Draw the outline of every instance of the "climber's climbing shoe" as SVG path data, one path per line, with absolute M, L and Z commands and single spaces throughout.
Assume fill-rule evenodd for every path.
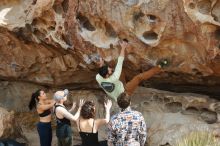
M 158 64 L 161 68 L 165 68 L 169 66 L 170 64 L 169 60 L 167 59 L 162 59 L 158 61 L 157 66 Z

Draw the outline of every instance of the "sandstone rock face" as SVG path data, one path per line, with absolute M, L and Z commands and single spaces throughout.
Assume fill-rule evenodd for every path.
M 167 86 L 167 88 L 175 88 L 176 84 L 183 85 L 182 90 L 186 91 L 184 85 L 192 85 L 193 90 L 209 90 L 209 93 L 219 93 L 220 71 L 220 0 L 98 0 L 0 0 L 0 105 L 5 108 L 12 109 L 18 112 L 26 112 L 31 93 L 40 88 L 49 88 L 48 96 L 52 97 L 55 90 L 53 87 L 59 87 L 73 89 L 85 88 L 90 89 L 98 88 L 94 78 L 98 67 L 95 62 L 99 54 L 107 62 L 114 65 L 120 52 L 119 41 L 124 38 L 128 39 L 129 43 L 123 68 L 128 81 L 135 75 L 147 69 L 161 59 L 166 58 L 172 63 L 165 71 L 144 84 L 146 86 L 174 84 L 173 86 Z M 220 106 L 219 102 L 206 96 L 187 94 L 177 94 L 141 88 L 135 92 L 131 107 L 142 112 L 148 125 L 148 142 L 150 146 L 175 145 L 175 140 L 192 131 L 205 130 L 219 135 L 219 118 Z M 102 118 L 104 109 L 102 104 L 105 93 L 93 91 L 71 91 L 70 104 L 73 99 L 77 101 L 82 97 L 96 101 L 97 109 L 97 116 Z M 2 132 L 3 137 L 7 137 L 12 134 L 5 128 Z M 13 119 L 14 115 L 3 110 L 7 119 Z M 106 137 L 104 127 L 99 134 L 101 139 Z M 115 102 L 112 113 L 118 112 Z M 194 88 L 194 84 L 203 86 L 203 88 Z M 213 90 L 205 87 L 214 86 Z M 80 140 L 77 136 L 75 141 Z M 76 127 L 74 128 L 76 134 Z
M 0 108 L 0 118 L 1 116 L 0 121 L 0 139 L 12 139 L 16 140 L 17 139 L 23 142 L 25 141 L 23 140 L 26 140 L 24 136 L 23 135 L 21 127 L 20 127 L 16 121 L 15 114 L 14 112 L 9 112 L 5 109 L 1 107 Z
M 7 109 L 12 110 L 16 112 L 20 112 L 29 111 L 28 106 L 28 104 L 31 98 L 32 93 L 37 90 L 43 88 L 42 86 L 38 86 L 34 84 L 27 83 L 11 82 L 0 82 L 0 106 Z M 53 95 L 47 95 L 50 97 Z
M 134 108 L 142 112 L 149 127 L 148 132 L 148 142 L 150 146 L 165 146 L 167 145 L 176 146 L 178 141 L 186 135 L 191 132 L 200 131 L 207 131 L 211 133 L 215 133 L 217 137 L 219 133 L 218 131 L 219 127 L 219 113 L 218 109 L 220 103 L 214 100 L 210 100 L 207 96 L 203 96 L 195 94 L 177 94 L 169 92 L 164 92 L 162 91 L 143 88 L 140 88 L 135 92 L 133 100 Z
M 157 61 L 162 58 L 166 58 L 170 60 L 171 64 L 166 73 L 161 74 L 158 78 L 157 82 L 166 82 L 176 83 L 176 78 L 178 78 L 180 83 L 190 83 L 216 85 L 220 80 L 219 56 L 220 42 L 220 18 L 219 14 L 220 0 L 165 0 L 161 1 L 157 0 L 105 0 L 92 0 L 82 1 L 62 0 L 5 0 L 0 2 L 0 48 L 1 52 L 0 57 L 1 62 L 0 67 L 0 75 L 1 79 L 13 79 L 44 84 L 51 86 L 79 83 L 81 84 L 94 82 L 95 69 L 97 68 L 94 62 L 96 54 L 100 54 L 107 62 L 115 62 L 119 52 L 118 41 L 123 38 L 127 38 L 129 42 L 124 68 L 129 79 L 136 74 L 148 68 Z

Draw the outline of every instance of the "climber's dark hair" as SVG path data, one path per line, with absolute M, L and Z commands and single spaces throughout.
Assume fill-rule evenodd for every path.
M 108 73 L 108 65 L 105 65 L 99 68 L 99 73 L 104 79 Z
M 43 89 L 38 89 L 37 91 L 32 94 L 31 99 L 29 103 L 29 109 L 32 110 L 34 108 L 36 108 L 36 101 L 39 101 L 38 97 L 39 97 L 42 90 Z

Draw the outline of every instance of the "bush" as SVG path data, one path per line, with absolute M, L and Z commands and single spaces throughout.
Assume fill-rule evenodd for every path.
M 216 139 L 214 135 L 208 132 L 193 132 L 189 134 L 188 134 L 183 138 L 179 141 L 177 142 L 177 146 L 220 146 L 220 142 L 217 138 Z

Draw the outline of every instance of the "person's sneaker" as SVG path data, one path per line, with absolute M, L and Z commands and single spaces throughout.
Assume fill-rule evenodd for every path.
M 168 60 L 169 59 L 162 59 L 160 60 L 159 60 L 157 64 L 162 68 L 165 68 L 169 66 L 170 64 Z

